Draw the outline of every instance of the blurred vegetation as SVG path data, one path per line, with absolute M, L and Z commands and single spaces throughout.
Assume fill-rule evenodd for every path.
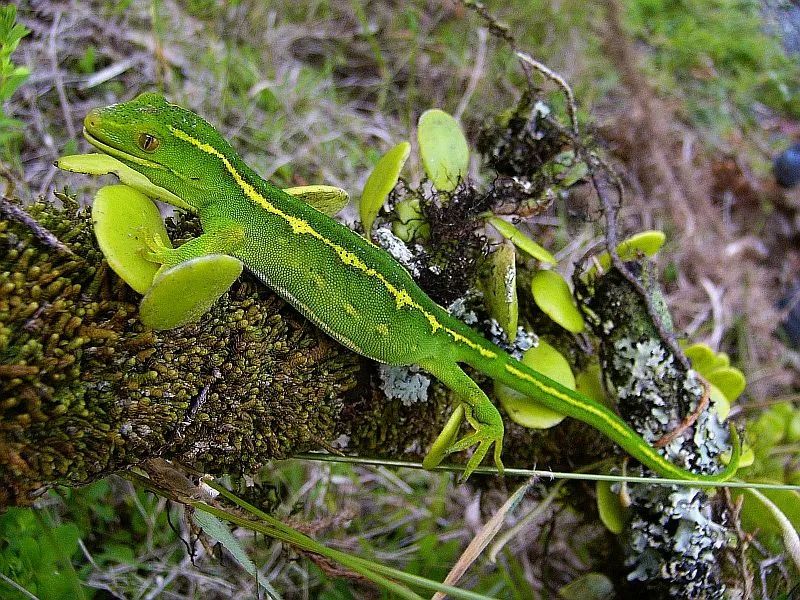
M 21 39 L 30 33 L 24 26 L 16 22 L 16 6 L 12 5 L 0 6 L 0 158 L 5 161 L 17 163 L 19 159 L 19 146 L 21 129 L 25 126 L 22 122 L 4 114 L 3 107 L 30 75 L 30 70 L 26 67 L 15 65 L 11 56 L 18 46 Z
M 410 135 L 420 112 L 434 106 L 455 112 L 476 66 L 479 19 L 456 3 L 332 1 L 297 2 L 246 0 L 153 0 L 149 3 L 101 0 L 84 4 L 101 25 L 126 35 L 103 37 L 101 26 L 66 48 L 59 66 L 72 82 L 84 82 L 143 47 L 153 59 L 136 72 L 69 89 L 70 99 L 79 107 L 95 106 L 154 87 L 216 122 L 253 167 L 282 186 L 314 181 L 356 190 L 385 150 Z M 37 509 L 11 509 L 0 517 L 0 598 L 144 597 L 158 589 L 177 598 L 223 598 L 253 593 L 257 586 L 216 547 L 193 567 L 185 546 L 198 547 L 179 509 L 114 477 L 81 489 L 51 492 Z M 764 29 L 756 0 L 630 0 L 625 3 L 627 28 L 641 46 L 647 79 L 663 97 L 679 101 L 684 121 L 715 145 L 726 145 L 726 137 L 755 128 L 763 111 L 786 118 L 800 118 L 800 67 Z M 259 472 L 242 492 L 254 503 L 304 525 L 328 544 L 395 565 L 413 573 L 441 580 L 472 535 L 463 514 L 474 508 L 472 491 L 450 486 L 450 476 L 341 465 L 323 467 L 288 461 Z M 492 0 L 486 6 L 515 35 L 518 45 L 567 78 L 580 101 L 580 118 L 585 123 L 614 100 L 619 77 L 603 54 L 603 4 L 578 0 Z M 13 5 L 0 7 L 0 151 L 3 164 L 18 173 L 20 186 L 33 196 L 54 158 L 81 143 L 68 137 L 55 90 L 43 92 L 43 131 L 56 140 L 48 148 L 23 129 L 22 119 L 33 121 L 31 94 L 21 101 L 30 66 L 22 66 L 17 44 L 46 44 L 46 28 L 32 41 L 25 26 L 40 18 L 33 3 L 20 2 L 20 25 Z M 584 567 L 549 564 L 546 554 L 555 532 L 572 533 L 573 554 L 589 565 L 607 539 L 599 529 L 577 523 L 569 507 L 520 544 L 543 549 L 535 565 L 526 553 L 505 550 L 497 564 L 475 567 L 463 585 L 496 598 L 530 598 L 532 578 L 544 582 L 544 597 Z M 342 600 L 370 596 L 350 580 L 261 538 L 252 538 L 251 557 L 288 596 Z M 461 119 L 468 134 L 474 134 L 486 116 L 498 113 L 513 103 L 526 80 L 508 48 L 489 37 L 486 61 Z M 779 478 L 774 449 L 797 443 L 796 410 L 773 410 L 749 427 L 754 434 L 775 443 L 758 446 L 771 477 Z M 553 110 L 563 110 L 561 94 L 552 92 Z M 490 507 L 499 503 L 491 490 L 483 497 Z M 137 36 L 154 38 L 152 45 L 129 41 Z M 554 235 L 566 245 L 566 231 Z M 49 64 L 37 74 L 46 78 Z
M 762 106 L 790 117 L 800 117 L 800 65 L 796 57 L 787 55 L 778 39 L 764 33 L 763 3 L 756 0 L 638 0 L 628 3 L 627 24 L 633 34 L 647 49 L 647 75 L 659 91 L 668 97 L 677 92 L 685 105 L 686 117 L 693 126 L 708 129 L 720 137 L 755 125 L 758 108 Z

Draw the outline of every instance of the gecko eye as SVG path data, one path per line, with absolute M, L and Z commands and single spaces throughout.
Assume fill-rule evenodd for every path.
M 143 151 L 148 152 L 154 152 L 158 148 L 160 144 L 160 140 L 154 136 L 150 134 L 146 133 L 140 133 L 137 139 L 137 142 L 139 146 Z

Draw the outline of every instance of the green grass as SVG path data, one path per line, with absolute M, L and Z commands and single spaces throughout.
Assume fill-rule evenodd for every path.
M 649 48 L 647 65 L 649 74 L 661 93 L 668 95 L 678 92 L 682 97 L 688 117 L 693 124 L 712 130 L 717 135 L 728 136 L 741 127 L 755 127 L 755 109 L 758 104 L 796 118 L 800 115 L 800 67 L 796 59 L 786 55 L 777 39 L 766 34 L 761 14 L 763 4 L 753 0 L 637 0 L 629 3 L 628 26 L 637 39 Z

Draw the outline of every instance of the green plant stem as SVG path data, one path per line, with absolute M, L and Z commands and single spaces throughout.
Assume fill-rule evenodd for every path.
M 382 576 L 364 565 L 358 560 L 348 554 L 327 548 L 308 537 L 292 529 L 267 525 L 244 518 L 200 501 L 194 501 L 189 504 L 197 510 L 201 510 L 231 523 L 263 534 L 290 544 L 298 548 L 315 553 L 335 561 L 360 574 L 374 583 L 396 594 L 400 597 L 412 600 L 422 600 L 422 597 L 403 586 Z
M 230 492 L 223 486 L 213 481 L 206 481 L 207 485 L 218 491 L 221 495 L 241 508 L 262 519 L 272 528 L 291 538 L 288 542 L 336 561 L 346 566 L 359 565 L 358 573 L 366 569 L 427 589 L 445 592 L 457 598 L 464 598 L 468 600 L 487 600 L 486 596 L 451 586 L 439 583 L 384 565 L 328 548 L 284 524 L 274 517 L 241 499 Z M 224 510 L 220 513 L 211 513 L 219 518 L 227 519 L 236 524 L 241 524 L 228 518 Z M 250 527 L 257 524 L 242 518 L 241 526 Z M 303 543 L 294 543 L 294 538 Z
M 646 483 L 656 485 L 672 485 L 696 488 L 738 488 L 784 490 L 800 492 L 800 485 L 776 484 L 749 482 L 735 480 L 722 482 L 689 481 L 655 477 L 629 476 L 622 476 L 574 472 L 565 472 L 531 469 L 513 468 L 505 467 L 504 476 L 527 477 L 531 476 L 554 479 Z M 417 462 L 378 458 L 371 458 L 329 455 L 320 453 L 300 453 L 293 455 L 296 459 L 391 467 L 398 467 L 416 469 L 423 469 L 422 464 Z M 465 469 L 465 465 L 441 464 L 432 470 L 462 473 Z M 500 475 L 495 467 L 481 466 L 474 470 L 474 474 Z

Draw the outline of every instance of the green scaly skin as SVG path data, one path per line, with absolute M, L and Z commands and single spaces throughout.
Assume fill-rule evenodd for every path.
M 154 247 L 148 258 L 169 267 L 209 253 L 231 254 L 307 317 L 343 345 L 371 359 L 394 365 L 418 365 L 448 386 L 462 403 L 426 458 L 425 467 L 434 467 L 449 453 L 476 447 L 464 473 L 467 478 L 494 444 L 494 461 L 502 471 L 501 452 L 504 428 L 500 414 L 482 390 L 459 366 L 463 362 L 547 407 L 590 424 L 616 442 L 632 456 L 661 476 L 690 481 L 725 481 L 736 472 L 741 448 L 735 429 L 731 429 L 733 452 L 727 468 L 715 475 L 698 475 L 670 463 L 608 408 L 528 368 L 460 322 L 429 298 L 395 259 L 348 228 L 262 179 L 240 159 L 227 141 L 205 120 L 155 94 L 143 94 L 132 101 L 90 111 L 85 120 L 84 135 L 91 144 L 146 176 L 154 184 L 170 191 L 199 214 L 204 233 L 176 249 Z M 463 413 L 475 431 L 455 442 L 454 434 Z

